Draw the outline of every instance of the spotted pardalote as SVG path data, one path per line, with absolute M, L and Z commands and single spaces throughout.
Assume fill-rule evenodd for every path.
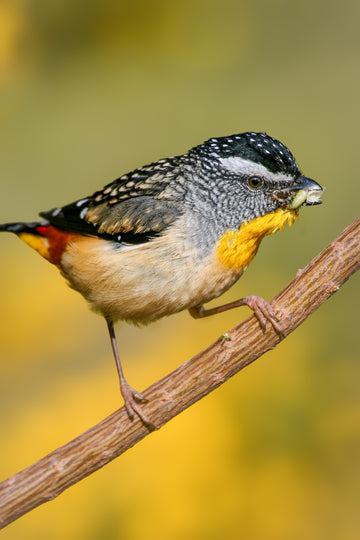
M 92 195 L 65 206 L 41 213 L 42 220 L 31 223 L 20 222 L 0 225 L 0 230 L 13 232 L 50 262 L 56 265 L 71 287 L 81 293 L 95 310 L 106 319 L 119 375 L 121 392 L 130 418 L 137 414 L 148 427 L 154 426 L 141 407 L 144 398 L 128 384 L 123 374 L 114 334 L 114 322 L 121 320 L 144 325 L 159 318 L 187 309 L 195 319 L 245 304 L 252 308 L 263 329 L 267 321 L 281 334 L 281 325 L 267 302 L 258 296 L 248 296 L 224 306 L 207 310 L 202 305 L 219 296 L 238 280 L 254 257 L 263 238 L 292 224 L 297 219 L 300 206 L 320 204 L 322 189 L 318 183 L 302 175 L 291 152 L 280 142 L 264 133 L 248 132 L 226 137 L 213 138 L 182 155 L 157 161 L 120 177 Z

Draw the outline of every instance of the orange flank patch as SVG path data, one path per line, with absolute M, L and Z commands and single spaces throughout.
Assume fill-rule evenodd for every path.
M 290 227 L 298 216 L 297 210 L 279 209 L 276 211 L 254 219 L 241 225 L 240 229 L 236 231 L 228 230 L 221 238 L 217 246 L 217 254 L 219 259 L 226 267 L 240 270 L 246 268 L 250 263 L 254 257 L 262 240 L 265 236 L 276 232 L 283 229 L 288 222 Z
M 38 234 L 34 234 L 27 232 L 21 233 L 18 235 L 20 239 L 34 249 L 43 257 L 56 266 L 60 266 L 60 259 L 69 241 L 78 235 L 73 233 L 60 230 L 50 225 L 48 226 L 39 226 L 36 230 Z

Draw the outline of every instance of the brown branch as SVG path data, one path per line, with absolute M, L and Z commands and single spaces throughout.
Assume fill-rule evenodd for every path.
M 0 527 L 3 527 L 37 506 L 56 497 L 64 490 L 105 465 L 144 438 L 149 432 L 138 419 L 131 423 L 123 407 L 66 445 L 57 449 L 36 463 L 6 480 L 0 484 Z M 186 408 L 209 393 L 251 362 L 279 343 L 279 338 L 271 328 L 262 334 L 254 315 L 228 332 L 232 340 L 219 339 L 207 349 L 200 353 L 173 372 L 147 389 L 143 394 L 150 401 L 145 407 L 148 416 L 160 427 Z M 273 307 L 282 313 L 281 322 L 285 336 L 291 332 L 340 287 L 360 266 L 360 219 L 351 225 L 303 270 L 298 272 L 297 276 L 272 302 Z

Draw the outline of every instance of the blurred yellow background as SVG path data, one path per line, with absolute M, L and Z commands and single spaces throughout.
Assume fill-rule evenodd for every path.
M 323 206 L 303 209 L 299 220 L 292 229 L 265 240 L 247 274 L 221 300 L 229 301 L 248 294 L 258 294 L 270 299 L 315 255 L 359 215 L 359 184 L 360 4 L 354 0 L 253 1 L 249 0 L 116 1 L 112 0 L 0 0 L 0 88 L 1 222 L 36 219 L 38 211 L 76 200 L 138 166 L 185 151 L 208 138 L 250 130 L 266 131 L 291 148 L 304 173 L 326 187 Z M 245 538 L 249 540 L 358 539 L 360 534 L 360 476 L 359 307 L 360 278 L 358 274 L 280 346 L 111 464 L 3 530 L 4 540 L 33 539 L 108 540 Z M 14 237 L 0 235 L 0 287 L 1 309 L 0 342 L 0 472 L 1 480 L 27 466 L 105 417 L 121 405 L 117 376 L 104 321 L 90 312 L 80 296 L 66 287 L 56 270 Z M 139 330 L 124 324 L 116 328 L 127 379 L 140 391 L 179 365 L 251 313 L 245 308 L 197 322 L 185 312 Z

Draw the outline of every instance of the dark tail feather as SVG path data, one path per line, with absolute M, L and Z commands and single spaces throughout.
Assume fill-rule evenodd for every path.
M 35 235 L 44 236 L 44 232 L 42 230 L 43 227 L 47 227 L 50 223 L 47 221 L 43 221 L 41 222 L 32 222 L 28 223 L 18 222 L 12 223 L 0 224 L 0 233 L 1 231 L 16 233 L 14 234 L 29 233 Z

